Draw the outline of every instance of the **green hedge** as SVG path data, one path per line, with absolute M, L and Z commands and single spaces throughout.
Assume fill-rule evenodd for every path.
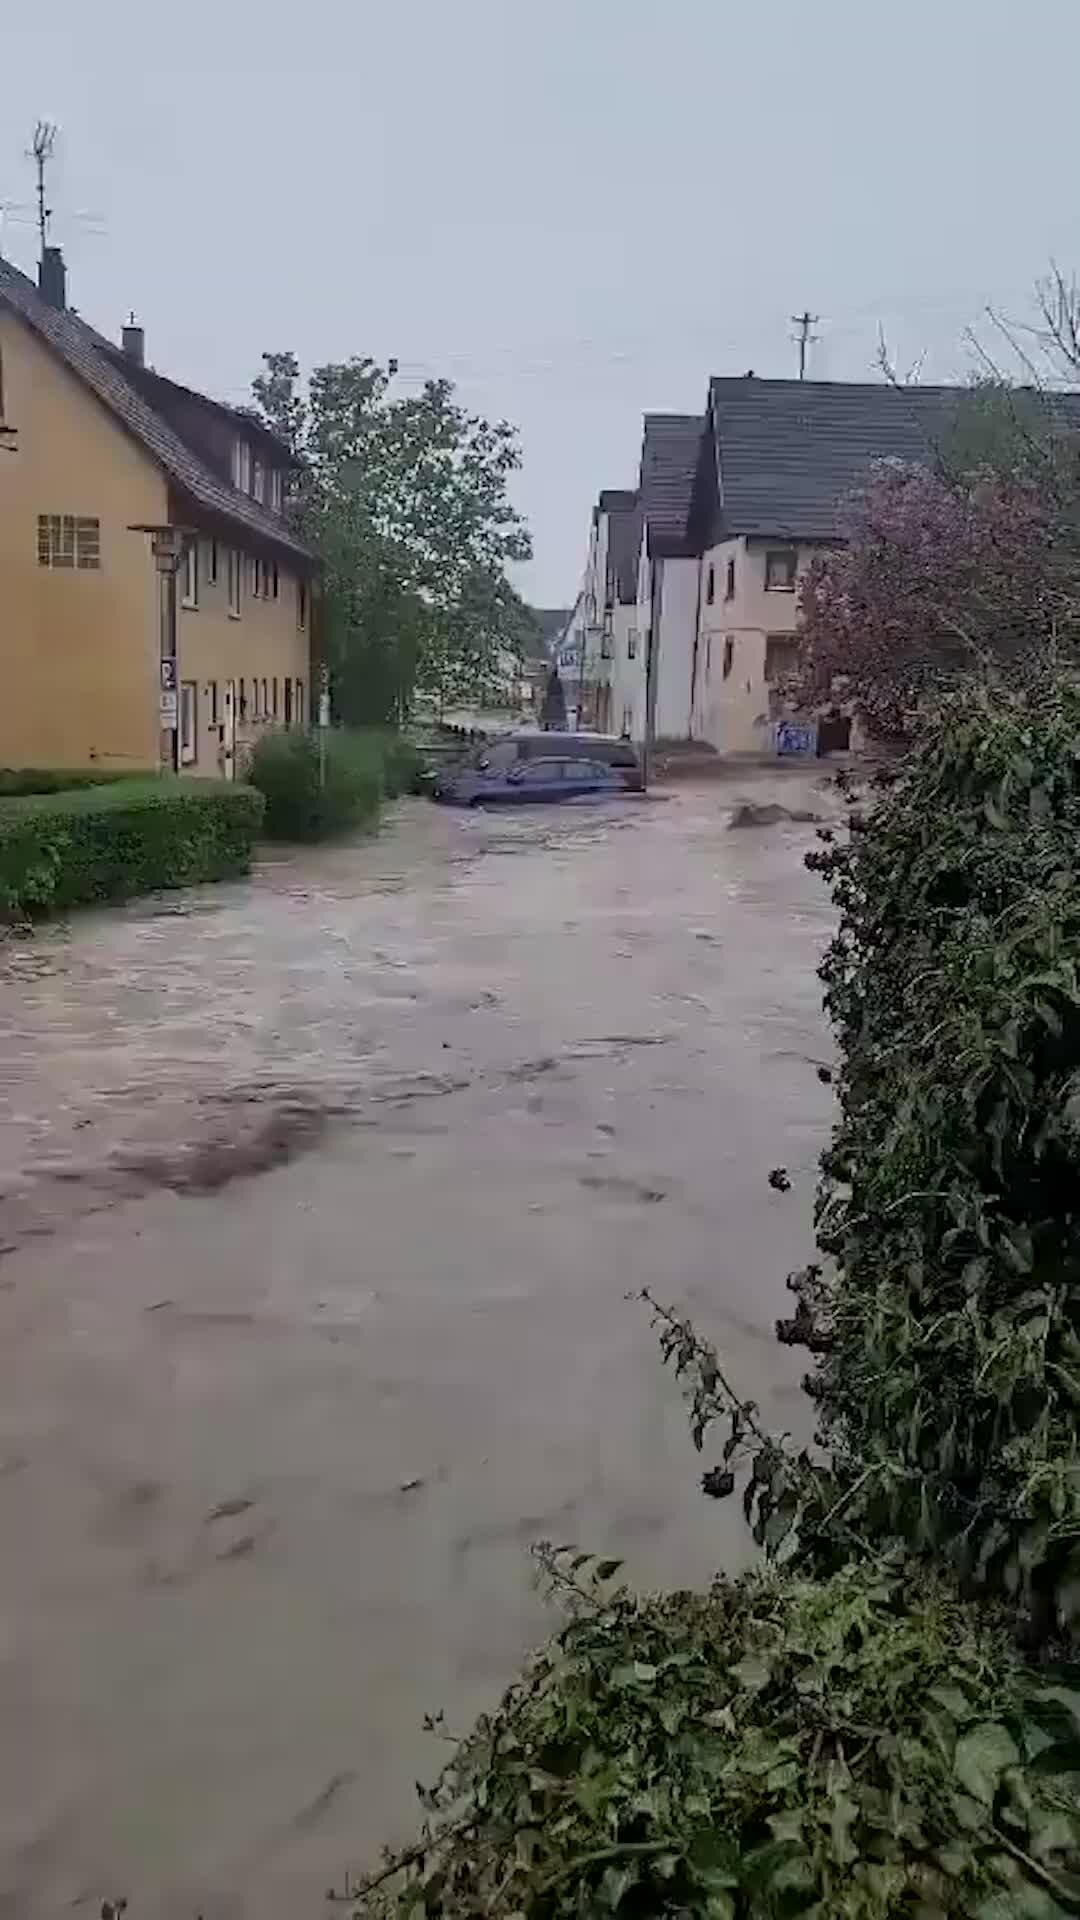
M 263 798 L 249 787 L 196 780 L 149 778 L 54 794 L 0 800 L 0 915 L 18 917 L 240 874 L 247 871 L 263 813 Z
M 373 732 L 328 731 L 322 748 L 317 734 L 296 730 L 266 735 L 257 743 L 251 763 L 250 780 L 266 799 L 265 830 L 269 838 L 290 841 L 316 841 L 375 821 L 385 789 L 385 755 L 381 737 Z
M 136 770 L 72 769 L 43 767 L 7 768 L 0 767 L 0 799 L 35 794 L 47 794 L 110 785 L 120 781 L 152 777 L 148 771 Z

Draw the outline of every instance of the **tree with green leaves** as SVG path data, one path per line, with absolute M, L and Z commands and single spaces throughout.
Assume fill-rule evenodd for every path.
M 264 370 L 252 384 L 260 414 L 300 460 L 292 511 L 323 562 L 322 647 L 333 678 L 336 711 L 351 722 L 399 718 L 418 687 L 445 699 L 481 687 L 503 651 L 521 653 L 529 617 L 505 570 L 531 556 L 529 532 L 509 496 L 509 482 L 521 463 L 517 432 L 510 424 L 470 413 L 457 401 L 450 381 L 430 379 L 417 395 L 394 393 L 397 365 L 359 357 L 315 368 L 305 386 L 294 353 L 264 353 Z

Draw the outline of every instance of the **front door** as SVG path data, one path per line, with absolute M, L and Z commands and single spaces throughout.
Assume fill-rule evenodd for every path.
M 236 702 L 235 681 L 231 679 L 224 682 L 221 736 L 221 774 L 224 779 L 230 780 L 234 779 L 235 761 Z

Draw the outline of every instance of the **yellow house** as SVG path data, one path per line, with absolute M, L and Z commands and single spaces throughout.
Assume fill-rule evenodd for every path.
M 179 761 L 189 774 L 230 777 L 264 729 L 306 722 L 310 706 L 309 618 L 313 555 L 292 530 L 284 512 L 293 456 L 259 421 L 163 377 L 145 364 L 142 329 L 130 324 L 115 345 L 67 308 L 64 265 L 57 249 L 47 248 L 37 284 L 0 258 L 0 711 L 0 765 L 156 769 L 162 755 L 161 584 L 144 526 L 186 528 L 186 548 L 177 583 L 176 666 Z

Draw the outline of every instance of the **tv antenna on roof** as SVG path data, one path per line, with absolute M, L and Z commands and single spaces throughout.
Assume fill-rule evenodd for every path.
M 47 243 L 48 223 L 53 210 L 46 204 L 45 181 L 46 168 L 53 154 L 58 129 L 56 125 L 45 120 L 39 120 L 35 127 L 29 156 L 34 160 L 37 176 L 37 187 L 38 225 L 41 249 L 43 254 Z

